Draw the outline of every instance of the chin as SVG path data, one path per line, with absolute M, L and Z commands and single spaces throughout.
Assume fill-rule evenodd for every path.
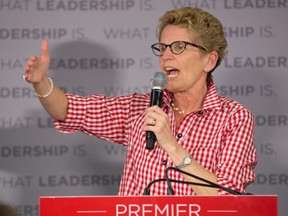
M 176 89 L 171 86 L 172 85 L 167 84 L 165 88 L 166 90 L 173 93 L 175 90 Z

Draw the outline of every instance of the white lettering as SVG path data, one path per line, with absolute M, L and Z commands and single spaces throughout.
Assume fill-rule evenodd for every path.
M 157 204 L 126 204 L 128 205 L 122 204 L 117 204 L 116 207 L 116 216 L 126 215 L 133 216 L 151 216 L 152 214 L 156 216 L 160 215 L 163 216 L 182 216 L 186 215 L 191 216 L 200 216 L 201 207 L 197 204 L 185 204 L 181 203 L 183 204 L 167 204 L 163 206 L 161 206 Z
M 148 213 L 152 213 L 153 212 L 151 208 L 154 206 L 151 204 L 143 204 L 143 214 L 146 215 Z
M 127 209 L 126 205 L 122 204 L 117 204 L 116 207 L 116 216 L 119 215 L 125 215 L 127 211 Z

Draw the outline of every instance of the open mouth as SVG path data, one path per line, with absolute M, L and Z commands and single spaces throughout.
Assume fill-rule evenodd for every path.
M 170 67 L 165 67 L 165 70 L 167 78 L 173 78 L 179 75 L 180 71 L 176 68 Z

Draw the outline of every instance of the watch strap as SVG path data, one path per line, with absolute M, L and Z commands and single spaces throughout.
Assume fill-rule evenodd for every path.
M 176 166 L 177 169 L 180 169 L 190 165 L 192 163 L 192 159 L 193 160 L 191 155 L 188 156 L 187 156 L 183 159 L 182 163 Z

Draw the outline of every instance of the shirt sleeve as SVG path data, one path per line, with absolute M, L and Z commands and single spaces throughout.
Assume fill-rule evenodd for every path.
M 66 117 L 64 121 L 55 120 L 54 125 L 57 130 L 64 133 L 71 133 L 81 131 L 87 134 L 103 139 L 113 142 L 118 143 L 125 144 L 127 139 L 126 130 L 128 130 L 127 126 L 127 122 L 129 118 L 131 101 L 133 96 L 117 97 L 106 98 L 105 96 L 101 95 L 91 95 L 86 97 L 77 95 L 67 94 L 68 100 L 68 111 Z
M 245 192 L 245 188 L 251 183 L 255 180 L 255 175 L 253 171 L 257 163 L 257 158 L 256 151 L 254 143 L 254 118 L 251 112 L 243 107 L 231 113 L 231 114 L 227 121 L 223 138 L 223 142 L 221 145 L 221 149 L 219 152 L 219 161 L 217 165 L 216 172 L 218 184 L 231 189 L 241 192 Z M 218 190 L 220 195 L 229 193 L 222 190 Z

